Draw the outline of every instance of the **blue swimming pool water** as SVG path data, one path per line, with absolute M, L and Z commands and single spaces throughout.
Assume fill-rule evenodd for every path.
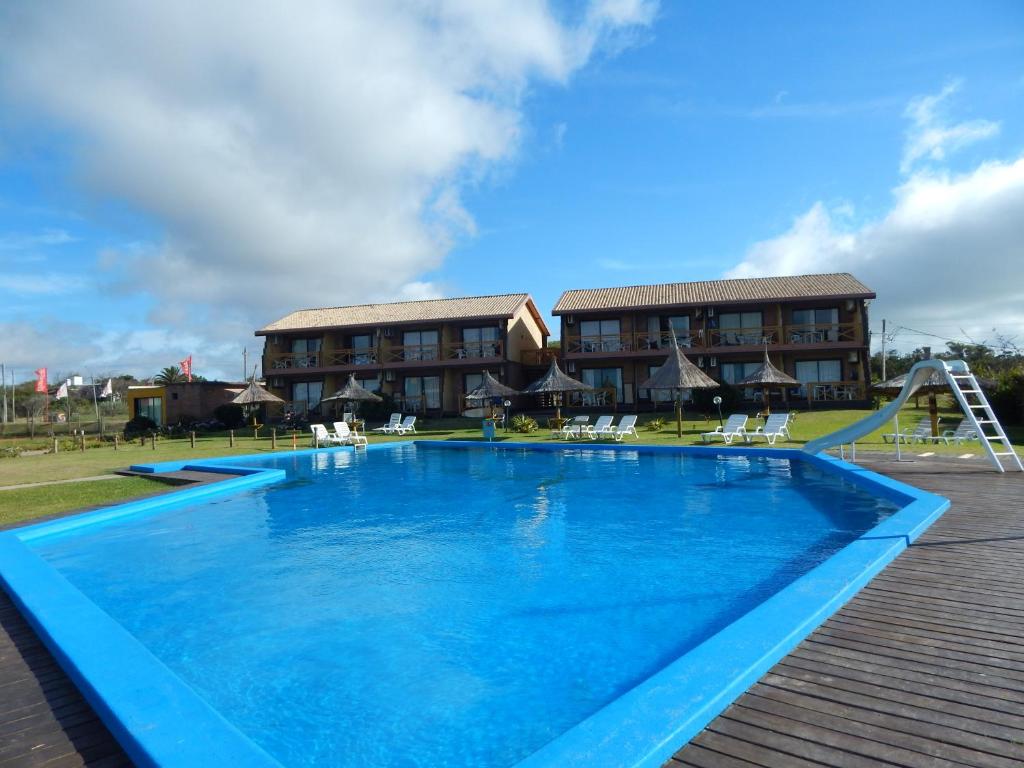
M 508 766 L 531 753 L 718 631 L 895 511 L 897 507 L 805 462 L 737 455 L 718 457 L 582 450 L 563 452 L 453 449 L 420 445 L 355 454 L 348 451 L 268 459 L 259 464 L 287 470 L 289 481 L 198 504 L 116 521 L 33 542 L 36 550 L 253 740 L 287 766 Z

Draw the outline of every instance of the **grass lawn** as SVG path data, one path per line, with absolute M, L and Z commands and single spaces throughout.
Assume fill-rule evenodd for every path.
M 194 450 L 187 439 L 159 439 L 155 451 L 150 445 L 122 444 L 116 452 L 110 444 L 79 451 L 27 456 L 0 460 L 0 486 L 103 475 L 139 463 L 250 454 L 266 454 L 272 452 L 268 429 L 263 429 L 259 438 L 237 436 L 234 449 L 229 448 L 227 435 L 199 436 Z M 105 503 L 115 503 L 153 491 L 152 481 L 125 479 L 72 483 L 60 486 L 0 491 L 0 524 Z M 674 423 L 667 413 L 642 415 L 639 425 L 640 442 L 661 445 L 701 445 L 700 432 L 713 430 L 718 419 L 709 422 L 691 413 L 684 420 L 683 438 L 677 438 Z M 776 443 L 781 447 L 798 447 L 808 440 L 831 432 L 866 416 L 869 412 L 862 410 L 801 411 L 792 426 L 793 441 Z M 478 419 L 423 420 L 416 437 L 427 439 L 482 439 Z M 942 455 L 976 455 L 971 461 L 984 462 L 979 444 L 975 442 L 956 446 L 921 444 L 904 447 L 906 453 L 931 452 Z M 891 425 L 857 442 L 860 451 L 894 451 L 893 445 L 883 443 L 881 433 L 891 431 Z M 911 403 L 901 411 L 900 428 L 911 428 L 928 413 L 923 399 L 921 408 L 916 410 Z M 531 434 L 499 433 L 498 440 L 527 441 L 550 440 L 550 432 L 542 424 L 541 430 Z M 960 418 L 958 411 L 944 410 L 942 429 L 953 429 Z M 1024 429 L 1007 430 L 1019 453 L 1024 453 Z M 670 419 L 659 432 L 649 431 L 643 426 L 657 415 Z M 291 450 L 291 437 L 279 437 L 277 450 Z M 370 442 L 411 439 L 371 434 Z M 309 447 L 309 436 L 298 435 L 297 447 Z
M 35 518 L 92 506 L 113 504 L 166 490 L 173 486 L 143 478 L 126 477 L 116 479 L 79 482 L 5 491 L 0 491 L 0 526 L 27 521 Z

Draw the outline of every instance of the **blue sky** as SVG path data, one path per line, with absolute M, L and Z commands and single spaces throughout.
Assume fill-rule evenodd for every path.
M 26 3 L 0 16 L 0 286 L 0 363 L 72 372 L 150 374 L 192 352 L 198 373 L 239 376 L 242 345 L 259 349 L 251 330 L 293 308 L 411 297 L 529 291 L 546 312 L 566 288 L 837 270 L 852 270 L 879 293 L 872 321 L 887 317 L 904 349 L 946 338 L 989 340 L 1008 334 L 1024 346 L 1024 282 L 1019 273 L 1024 225 L 1024 5 L 1015 2 L 911 3 L 679 3 L 609 0 L 569 5 L 444 3 L 418 16 L 386 3 L 360 11 L 323 0 L 286 35 L 272 12 L 246 15 L 242 4 L 217 3 L 204 19 L 101 1 L 89 16 L 61 2 L 46 15 Z M 65 28 L 75 30 L 77 42 L 61 46 Z

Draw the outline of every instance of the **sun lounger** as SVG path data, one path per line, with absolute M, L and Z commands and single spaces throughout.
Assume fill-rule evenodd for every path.
M 767 441 L 769 445 L 774 445 L 777 440 L 781 437 L 787 440 L 792 440 L 788 427 L 790 419 L 789 414 L 772 414 L 767 417 L 764 425 L 758 426 L 753 433 L 747 433 L 746 438 L 746 443 L 752 443 L 757 437 L 763 437 Z
M 890 438 L 894 443 L 898 440 L 904 443 L 916 442 L 931 438 L 931 422 L 930 418 L 926 417 L 919 420 L 918 424 L 913 428 L 908 428 L 903 430 L 899 433 L 887 433 L 882 435 L 883 442 L 889 442 Z
M 725 424 L 721 425 L 711 432 L 701 433 L 702 441 L 706 444 L 711 442 L 713 438 L 720 437 L 727 444 L 731 444 L 735 438 L 746 438 L 746 424 L 748 417 L 742 414 L 732 414 L 728 418 Z
M 376 432 L 382 432 L 388 434 L 394 433 L 396 426 L 400 425 L 402 418 L 402 413 L 392 413 L 387 424 L 381 426 L 373 429 Z
M 403 421 L 395 426 L 392 431 L 400 435 L 410 434 L 408 433 L 416 434 L 415 424 L 417 416 L 413 415 L 404 417 Z
M 954 430 L 945 430 L 939 438 L 930 437 L 928 438 L 934 441 L 942 440 L 947 445 L 953 443 L 959 445 L 966 441 L 972 440 L 977 441 L 979 438 L 977 431 L 968 419 L 964 418 Z
M 559 430 L 553 430 L 552 434 L 563 439 L 579 438 L 581 434 L 583 427 L 589 424 L 589 416 L 582 415 L 574 417 L 571 421 L 567 423 Z
M 357 445 L 358 444 L 366 445 L 368 441 L 365 436 L 359 434 L 350 428 L 347 422 L 343 421 L 333 423 L 335 433 L 335 437 L 343 444 Z
M 581 425 L 579 432 L 579 436 L 588 438 L 594 440 L 608 433 L 612 428 L 613 416 L 604 415 L 599 417 L 593 425 L 587 424 Z
M 618 425 L 611 427 L 607 434 L 611 436 L 616 442 L 620 442 L 628 435 L 638 436 L 635 426 L 637 419 L 637 415 L 627 415 L 622 417 Z
M 336 435 L 332 435 L 323 424 L 311 424 L 310 429 L 313 435 L 313 444 L 316 448 L 322 445 L 338 445 L 340 442 Z

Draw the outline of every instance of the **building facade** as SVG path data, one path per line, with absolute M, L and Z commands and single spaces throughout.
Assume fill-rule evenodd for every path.
M 868 399 L 869 343 L 867 304 L 876 294 L 850 274 L 836 274 L 740 279 L 565 291 L 552 313 L 561 320 L 562 365 L 569 375 L 614 394 L 618 404 L 641 408 L 670 397 L 668 393 L 643 390 L 638 387 L 665 359 L 665 351 L 674 336 L 691 360 L 717 381 L 735 384 L 762 364 L 766 344 L 772 363 L 802 383 L 786 392 L 786 399 L 813 404 L 827 402 L 862 404 Z M 754 400 L 760 394 L 748 389 L 743 396 Z
M 549 331 L 529 294 L 500 295 L 298 310 L 255 332 L 264 337 L 263 370 L 268 389 L 288 402 L 286 408 L 298 413 L 317 412 L 321 400 L 342 387 L 351 372 L 366 389 L 391 395 L 404 412 L 437 415 L 457 415 L 465 409 L 464 395 L 477 386 L 485 370 L 514 389 L 526 384 L 525 377 L 544 364 Z
M 142 417 L 151 418 L 159 427 L 212 419 L 217 407 L 231 403 L 246 387 L 246 383 L 238 383 L 214 381 L 196 381 L 159 385 L 133 385 L 128 387 L 126 394 L 129 418 Z

